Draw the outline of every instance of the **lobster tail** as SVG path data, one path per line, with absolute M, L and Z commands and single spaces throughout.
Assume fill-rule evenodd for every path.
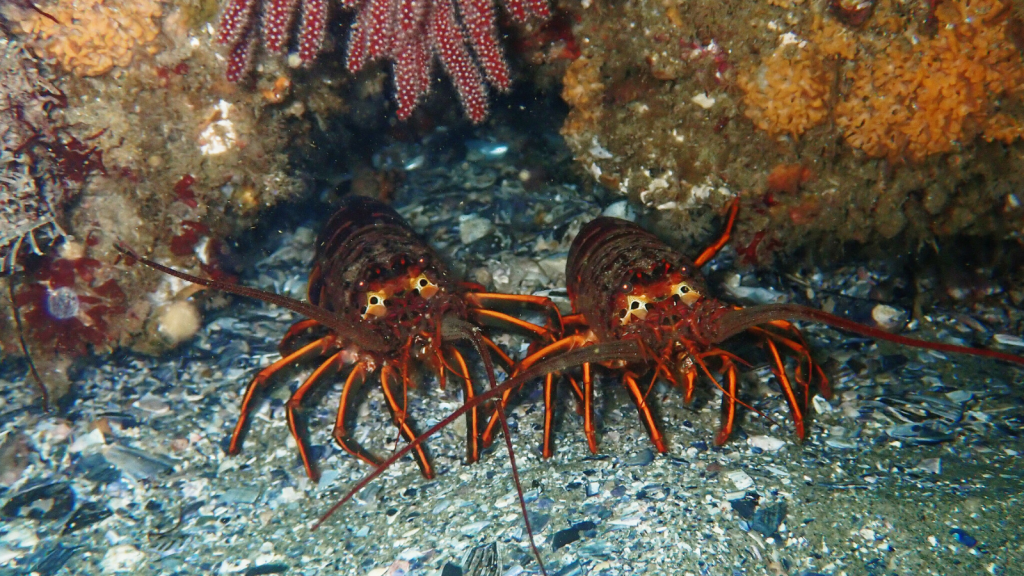
M 860 324 L 817 309 L 795 304 L 770 304 L 740 309 L 721 310 L 707 323 L 705 334 L 709 342 L 720 343 L 753 327 L 781 320 L 790 321 L 808 321 L 821 323 L 842 330 L 875 339 L 887 341 L 902 345 L 933 350 L 941 352 L 964 354 L 995 359 L 1024 366 L 1024 358 L 1006 353 L 990 350 L 922 340 L 890 333 L 880 329 Z

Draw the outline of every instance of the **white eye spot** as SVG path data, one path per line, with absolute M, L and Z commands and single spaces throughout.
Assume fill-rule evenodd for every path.
M 439 290 L 438 286 L 423 274 L 411 279 L 409 285 L 410 289 L 416 292 L 425 299 L 429 299 L 435 295 Z
M 691 306 L 701 298 L 701 294 L 695 290 L 686 282 L 681 282 L 673 287 L 673 292 L 680 300 L 684 305 Z
M 378 292 L 368 292 L 366 299 L 367 304 L 363 311 L 362 318 L 367 319 L 370 317 L 381 317 L 387 314 L 387 309 L 384 303 L 386 301 L 387 295 L 382 291 Z
M 619 317 L 622 325 L 628 324 L 635 319 L 642 320 L 647 317 L 648 309 L 647 311 L 648 300 L 646 296 L 633 296 L 631 295 L 626 297 L 627 301 L 626 309 L 620 311 Z

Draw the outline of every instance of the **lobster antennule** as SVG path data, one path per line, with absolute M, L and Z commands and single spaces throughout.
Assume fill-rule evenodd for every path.
M 331 329 L 340 337 L 358 342 L 362 347 L 372 351 L 387 350 L 387 345 L 381 337 L 369 330 L 361 330 L 337 315 L 323 308 L 270 292 L 196 276 L 173 269 L 141 256 L 123 242 L 116 242 L 114 246 L 121 254 L 166 274 L 203 286 L 259 300 L 277 305 L 303 315 L 322 324 Z
M 706 329 L 706 335 L 711 342 L 720 343 L 752 327 L 778 320 L 818 322 L 842 330 L 879 340 L 883 340 L 902 345 L 933 350 L 942 352 L 963 354 L 996 359 L 1024 366 L 1024 357 L 997 351 L 922 340 L 890 333 L 880 329 L 860 324 L 817 309 L 795 304 L 769 304 L 741 309 L 723 310 L 713 317 Z

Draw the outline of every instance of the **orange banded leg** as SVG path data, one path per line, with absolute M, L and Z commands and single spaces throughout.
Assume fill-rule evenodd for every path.
M 633 375 L 626 372 L 623 377 L 622 381 L 638 409 L 640 416 L 649 432 L 650 437 L 652 442 L 660 453 L 667 453 L 667 448 L 662 434 L 659 429 L 648 404 L 644 394 L 640 389 Z
M 543 458 L 550 458 L 553 454 L 553 429 L 557 388 L 554 378 L 554 374 L 550 374 L 545 375 L 544 394 L 544 426 L 542 450 L 542 454 Z
M 365 377 L 367 369 L 367 360 L 360 360 L 349 373 L 344 384 L 339 405 L 335 424 L 332 435 L 337 444 L 344 450 L 350 454 L 374 467 L 378 466 L 381 461 L 372 455 L 350 437 L 346 425 L 347 411 L 349 400 L 357 379 L 359 380 L 360 384 L 365 383 Z
M 477 321 L 485 319 L 491 320 L 495 324 L 501 324 L 505 326 L 509 326 L 531 334 L 536 337 L 550 339 L 554 338 L 552 332 L 547 328 L 528 322 L 507 314 L 487 309 L 471 309 L 470 313 Z
M 334 336 L 328 336 L 317 340 L 282 358 L 260 371 L 249 384 L 244 394 L 240 409 L 240 414 L 232 434 L 228 450 L 228 455 L 236 455 L 241 451 L 244 433 L 252 405 L 253 399 L 257 391 L 263 388 L 269 378 L 282 369 L 296 362 L 309 357 L 322 355 L 328 347 L 334 343 Z
M 795 427 L 796 435 L 802 440 L 806 438 L 806 432 L 804 422 L 803 412 L 785 370 L 785 366 L 781 358 L 777 348 L 772 339 L 766 339 L 775 367 L 773 371 L 780 382 L 780 386 L 790 407 L 791 412 Z
M 557 326 L 557 330 L 560 334 L 563 329 L 562 315 L 555 304 L 548 297 L 528 295 L 507 294 L 475 291 L 470 293 L 466 296 L 468 300 L 481 309 L 485 309 L 487 303 L 493 303 L 497 302 L 504 303 L 510 302 L 513 303 L 533 305 L 546 310 L 555 321 Z
M 684 404 L 689 405 L 692 403 L 695 392 L 695 386 L 698 373 L 695 366 L 691 365 L 683 375 L 684 400 Z
M 380 376 L 382 388 L 394 421 L 402 436 L 409 442 L 413 441 L 417 436 L 409 424 L 406 415 L 406 405 L 400 405 L 394 394 L 391 385 L 391 380 L 394 375 L 394 369 L 388 365 L 383 365 Z M 417 445 L 413 451 L 413 455 L 424 477 L 428 479 L 433 479 L 435 474 L 423 445 Z
M 718 240 L 702 252 L 694 262 L 697 267 L 700 268 L 716 255 L 715 254 L 728 242 L 739 208 L 739 198 L 734 198 L 729 207 L 729 211 L 726 224 L 723 231 Z
M 726 382 L 723 391 L 721 414 L 721 425 L 714 441 L 715 445 L 720 446 L 725 444 L 731 435 L 735 425 L 736 409 L 738 389 L 738 377 L 735 365 L 729 358 L 723 356 L 723 370 Z
M 470 411 L 466 413 L 467 443 L 467 462 L 472 463 L 478 461 L 480 453 L 480 431 L 478 407 L 474 407 Z M 451 352 L 458 366 L 462 372 L 456 374 L 464 383 L 464 402 L 469 402 L 475 395 L 471 378 L 469 376 L 469 369 L 461 353 L 456 348 L 451 348 Z
M 289 349 L 292 342 L 314 327 L 321 324 L 315 320 L 306 319 L 295 323 L 288 330 L 279 343 L 278 348 L 284 355 L 283 351 Z
M 587 343 L 586 336 L 575 334 L 547 345 L 523 359 L 520 363 L 518 370 L 520 371 L 528 369 L 534 364 L 548 356 L 574 349 Z M 492 443 L 498 422 L 498 411 L 495 411 L 483 433 L 482 438 L 483 445 L 488 447 Z M 510 390 L 502 395 L 502 406 L 506 406 L 511 394 Z
M 289 428 L 296 442 L 301 460 L 309 478 L 315 483 L 319 481 L 320 474 L 314 466 L 309 454 L 309 445 L 304 424 L 300 423 L 297 418 L 297 413 L 301 408 L 302 401 L 308 393 L 329 370 L 337 371 L 341 364 L 341 352 L 337 352 L 323 363 L 299 386 L 289 399 L 286 405 L 286 417 Z

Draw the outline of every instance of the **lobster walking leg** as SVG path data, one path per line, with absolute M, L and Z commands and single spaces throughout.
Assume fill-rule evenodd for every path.
M 381 370 L 380 378 L 383 392 L 395 424 L 404 438 L 410 442 L 418 436 L 408 422 L 407 413 L 407 406 L 404 401 L 400 404 L 394 394 L 391 381 L 394 376 L 394 369 L 389 365 L 384 365 Z M 434 479 L 435 473 L 431 463 L 424 447 L 418 445 L 413 454 L 418 465 L 424 477 L 428 479 Z
M 535 363 L 540 360 L 551 355 L 572 350 L 586 344 L 587 340 L 585 336 L 578 334 L 574 334 L 553 343 L 549 344 L 528 357 L 519 367 L 519 371 L 526 370 Z M 482 436 L 482 441 L 484 446 L 488 446 L 492 443 L 495 431 L 495 428 L 498 423 L 496 416 L 492 416 Z M 504 407 L 507 403 L 509 398 L 513 390 L 509 389 L 503 393 L 501 401 Z M 593 448 L 596 450 L 596 443 Z
M 804 424 L 804 415 L 799 401 L 796 397 L 793 387 L 786 373 L 786 369 L 777 347 L 770 337 L 766 342 L 771 353 L 771 359 L 773 363 L 775 376 L 778 380 L 786 400 L 790 407 L 797 437 L 801 440 L 806 439 L 806 432 Z
M 735 223 L 739 207 L 739 198 L 735 198 L 730 204 L 728 209 L 729 211 L 726 224 L 720 237 L 712 244 L 705 249 L 694 261 L 696 267 L 701 267 L 713 258 L 728 242 L 731 236 L 731 231 Z
M 466 414 L 467 424 L 467 460 L 471 463 L 479 460 L 480 452 L 480 439 L 479 408 L 473 408 Z M 467 364 L 462 355 L 457 349 L 451 347 L 451 353 L 462 373 L 456 372 L 456 375 L 464 382 L 464 397 L 465 401 L 471 400 L 475 395 L 475 393 Z
M 735 424 L 736 410 L 738 387 L 738 374 L 734 363 L 728 357 L 722 356 L 723 368 L 726 384 L 723 392 L 722 403 L 721 425 L 718 433 L 714 441 L 715 445 L 720 446 L 725 444 L 730 437 Z
M 252 408 L 252 402 L 256 392 L 263 388 L 270 377 L 282 369 L 298 361 L 308 358 L 323 355 L 327 349 L 335 344 L 335 339 L 332 335 L 317 340 L 282 358 L 260 371 L 247 387 L 241 405 L 239 418 L 232 434 L 227 454 L 234 455 L 239 453 L 241 449 L 245 430 L 249 415 Z
M 324 362 L 299 386 L 289 399 L 286 405 L 286 417 L 289 428 L 296 442 L 301 460 L 309 478 L 315 483 L 319 481 L 320 476 L 311 459 L 305 426 L 298 421 L 297 414 L 305 397 L 314 386 L 321 381 L 322 377 L 329 372 L 337 372 L 341 364 L 341 358 L 342 352 L 338 351 Z
M 638 385 L 634 374 L 628 372 L 622 376 L 623 384 L 629 393 L 633 401 L 636 405 L 642 420 L 649 433 L 652 442 L 660 453 L 667 453 L 667 447 L 663 436 L 658 427 L 645 396 L 641 391 Z
M 364 384 L 367 370 L 367 361 L 361 360 L 353 368 L 347 377 L 343 387 L 335 424 L 332 435 L 339 446 L 350 454 L 375 467 L 381 462 L 368 452 L 354 440 L 350 436 L 347 430 L 346 422 L 349 400 L 357 379 Z

